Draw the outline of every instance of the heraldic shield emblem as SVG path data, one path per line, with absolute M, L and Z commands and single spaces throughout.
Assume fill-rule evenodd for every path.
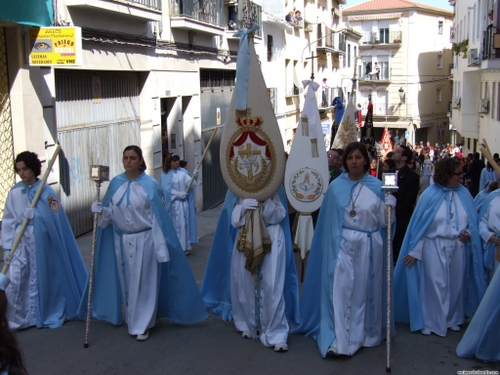
M 228 173 L 232 180 L 240 189 L 253 193 L 261 191 L 265 188 L 271 178 L 274 174 L 276 169 L 276 163 L 272 161 L 276 160 L 276 151 L 270 138 L 261 128 L 263 121 L 261 116 L 252 117 L 250 114 L 246 116 L 240 116 L 235 119 L 239 129 L 233 135 L 230 140 L 231 147 L 227 148 L 227 153 L 226 157 L 230 165 L 228 169 Z

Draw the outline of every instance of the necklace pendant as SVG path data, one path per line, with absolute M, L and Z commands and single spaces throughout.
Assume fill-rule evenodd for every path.
M 454 213 L 450 212 L 450 219 L 453 219 L 454 217 Z
M 353 208 L 349 213 L 350 217 L 355 217 L 357 213 L 356 212 Z

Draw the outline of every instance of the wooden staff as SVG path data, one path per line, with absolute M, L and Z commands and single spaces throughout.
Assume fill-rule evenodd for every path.
M 219 128 L 220 127 L 216 126 L 213 131 L 211 136 L 199 161 L 196 167 L 196 168 L 198 171 L 201 166 L 202 162 L 208 150 L 210 145 L 214 138 Z M 194 178 L 192 178 L 189 182 L 187 188 L 186 187 L 186 192 L 187 194 L 192 185 Z
M 49 175 L 52 168 L 59 153 L 61 148 L 58 143 L 57 146 L 44 174 L 38 189 L 36 193 L 30 206 L 30 209 L 34 209 L 39 199 Z M 21 226 L 10 251 L 10 259 L 13 259 L 13 256 L 21 240 L 30 219 L 25 218 Z M 2 274 L 6 274 L 10 266 L 10 262 L 3 265 Z
M 87 306 L 87 311 L 85 331 L 84 348 L 88 348 L 89 344 L 89 338 L 90 324 L 92 312 L 92 304 L 93 288 L 95 268 L 95 263 L 96 241 L 97 237 L 98 215 L 99 215 L 96 211 L 93 218 L 93 232 L 92 243 L 91 260 L 89 280 L 89 284 Z M 97 202 L 100 202 L 100 190 L 102 181 L 101 180 L 96 180 L 97 198 Z M 106 181 L 108 180 L 106 176 Z

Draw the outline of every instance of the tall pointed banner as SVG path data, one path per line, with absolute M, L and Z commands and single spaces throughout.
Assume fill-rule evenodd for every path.
M 355 112 L 354 100 L 354 96 L 350 95 L 346 109 L 333 143 L 331 148 L 338 148 L 345 149 L 347 145 L 353 142 L 357 141 L 357 133 L 356 120 L 354 116 Z
M 227 120 L 221 140 L 220 156 L 222 176 L 230 190 L 237 196 L 243 199 L 248 198 L 253 198 L 260 202 L 274 195 L 278 190 L 283 181 L 284 170 L 286 162 L 282 138 L 256 54 L 251 33 L 258 29 L 258 24 L 248 29 L 239 30 L 235 35 L 241 38 L 237 57 L 236 86 L 228 111 Z M 260 203 L 257 209 L 247 211 L 246 223 L 238 232 L 238 249 L 246 254 L 246 267 L 252 274 L 258 274 L 259 266 L 262 262 L 266 253 L 270 252 L 271 244 L 268 232 L 261 215 Z
M 324 196 L 328 187 L 329 175 L 327 154 L 324 143 L 321 123 L 315 93 L 319 86 L 315 81 L 302 81 L 307 92 L 305 102 L 285 168 L 285 190 L 290 204 L 300 213 L 294 243 L 301 249 L 301 255 L 303 262 L 311 245 L 314 230 L 311 213 L 320 208 Z
M 386 153 L 393 151 L 393 146 L 391 138 L 391 136 L 387 127 L 384 130 L 381 140 L 381 148 L 382 148 L 381 152 L 384 157 L 388 154 Z
M 367 111 L 365 118 L 365 124 L 362 129 L 361 138 L 361 142 L 365 145 L 367 149 L 369 154 L 373 157 L 377 157 L 377 152 L 375 148 L 375 140 L 373 134 L 374 134 L 373 129 L 373 105 L 371 102 L 371 96 L 369 96 L 369 101 Z

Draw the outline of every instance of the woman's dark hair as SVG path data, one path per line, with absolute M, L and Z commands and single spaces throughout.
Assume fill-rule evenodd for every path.
M 351 142 L 345 149 L 343 153 L 344 156 L 343 161 L 343 166 L 345 171 L 349 172 L 349 170 L 347 164 L 347 159 L 350 155 L 350 154 L 356 150 L 359 150 L 362 154 L 365 160 L 365 163 L 363 168 L 364 172 L 367 172 L 370 168 L 370 161 L 366 147 L 363 143 L 359 142 Z
M 174 161 L 180 161 L 180 156 L 174 153 L 173 154 L 169 154 L 165 159 L 164 163 L 163 168 L 164 173 L 168 173 L 168 172 L 171 168 L 171 162 Z
M 14 170 L 17 174 L 16 165 L 16 163 L 20 162 L 24 162 L 24 163 L 28 168 L 32 170 L 36 178 L 37 177 L 41 174 L 41 163 L 39 159 L 37 154 L 29 151 L 24 151 L 17 155 L 14 165 Z
M 182 168 L 185 168 L 187 166 L 188 162 L 185 160 L 180 160 L 180 164 L 178 165 Z
M 462 167 L 462 161 L 456 158 L 444 158 L 438 162 L 435 167 L 434 182 L 440 185 L 445 187 L 453 176 L 455 172 L 455 170 L 458 166 Z
M 389 169 L 394 169 L 396 167 L 395 162 L 391 159 L 387 159 L 383 162 L 389 166 Z
M 142 150 L 139 146 L 133 145 L 129 145 L 124 149 L 123 154 L 127 151 L 134 151 L 142 161 L 141 166 L 140 164 L 139 170 L 142 172 L 146 170 L 147 169 L 146 164 L 144 160 Z
M 12 332 L 10 331 L 7 318 L 7 298 L 4 290 L 0 290 L 0 373 L 7 371 L 9 375 L 27 375 L 28 373 L 24 365 L 21 353 L 16 340 Z

